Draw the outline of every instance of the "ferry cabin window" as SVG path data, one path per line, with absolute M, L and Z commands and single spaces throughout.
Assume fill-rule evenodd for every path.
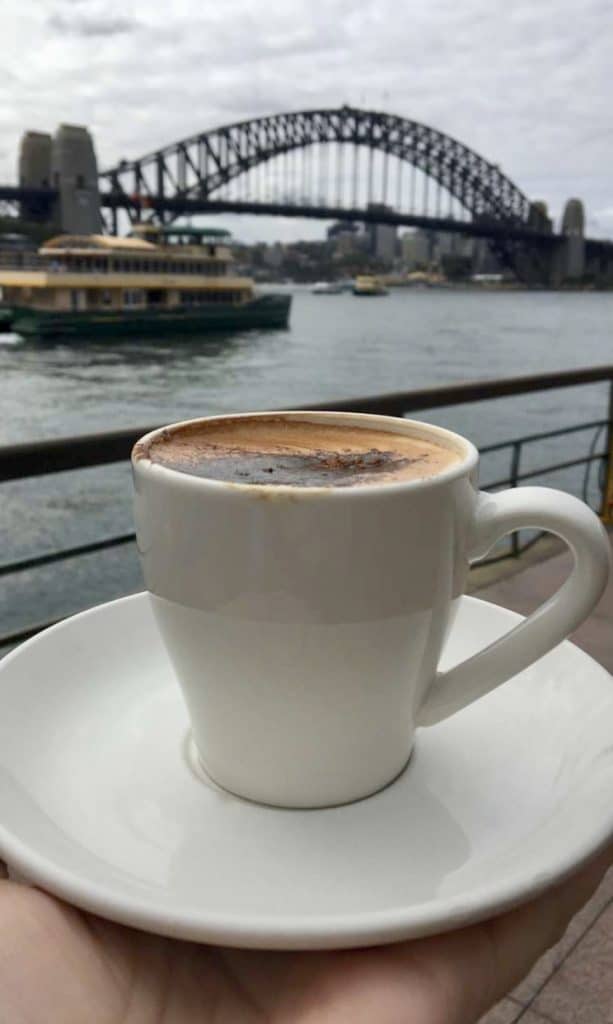
M 83 267 L 86 272 L 95 273 L 105 272 L 108 266 L 107 259 L 103 257 L 86 256 L 82 258 Z
M 180 305 L 200 305 L 214 303 L 231 303 L 238 302 L 242 294 L 238 291 L 232 291 L 228 290 L 220 291 L 203 290 L 196 292 L 180 292 Z

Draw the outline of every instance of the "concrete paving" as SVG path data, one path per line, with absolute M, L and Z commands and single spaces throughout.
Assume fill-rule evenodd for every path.
M 482 1024 L 613 1024 L 613 869 L 611 869 L 592 899 L 573 919 L 561 941 L 541 958 L 530 973 L 512 993 L 482 1018 Z M 568 575 L 572 559 L 567 551 L 521 569 L 521 560 L 517 563 L 518 571 L 478 589 L 471 585 L 470 590 L 481 598 L 527 614 L 555 590 Z M 613 672 L 613 578 L 601 601 L 588 621 L 581 626 L 570 639 Z M 479 574 L 475 573 L 474 582 L 479 582 Z

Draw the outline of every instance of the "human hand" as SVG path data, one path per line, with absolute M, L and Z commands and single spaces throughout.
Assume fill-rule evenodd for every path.
M 82 912 L 35 889 L 0 878 L 0 1024 L 214 1024 L 425 1024 L 472 1024 L 526 974 L 538 957 L 561 937 L 570 920 L 596 888 L 613 859 L 612 846 L 569 879 L 528 904 L 490 920 L 443 935 L 367 949 L 326 952 L 267 952 L 234 950 L 167 939 L 122 926 Z

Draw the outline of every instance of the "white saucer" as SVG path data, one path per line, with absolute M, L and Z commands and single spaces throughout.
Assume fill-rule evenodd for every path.
M 196 774 L 189 764 L 187 715 L 153 620 L 147 595 L 137 595 L 87 611 L 35 637 L 0 662 L 0 855 L 25 878 L 79 906 L 115 920 L 166 935 L 233 946 L 297 949 L 368 945 L 441 931 L 486 917 L 532 896 L 562 877 L 606 842 L 613 832 L 613 684 L 608 672 L 568 642 L 494 693 L 440 725 L 419 731 L 409 768 L 389 788 L 362 802 L 330 810 L 292 811 L 267 808 L 231 796 Z M 496 606 L 465 597 L 445 656 L 448 665 L 514 626 L 520 617 Z

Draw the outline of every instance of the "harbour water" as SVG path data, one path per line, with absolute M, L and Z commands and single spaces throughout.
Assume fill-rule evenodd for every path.
M 405 390 L 472 379 L 488 379 L 611 363 L 613 355 L 613 293 L 502 292 L 398 290 L 383 298 L 357 299 L 349 294 L 321 296 L 296 287 L 289 330 L 187 338 L 138 339 L 33 343 L 0 334 L 1 444 L 135 426 L 144 426 L 212 413 L 254 409 L 303 407 L 330 399 Z M 0 508 L 2 563 L 131 530 L 129 467 L 112 466 L 2 485 Z M 5 578 L 0 603 L 1 633 L 66 613 L 142 588 L 134 546 L 130 545 Z M 480 446 L 606 416 L 606 385 L 596 385 L 425 412 L 419 417 L 460 431 Z M 581 434 L 551 441 L 525 452 L 525 468 L 584 454 L 592 435 Z M 537 482 L 582 493 L 582 469 L 549 474 Z M 506 474 L 509 455 L 484 458 L 482 481 Z

